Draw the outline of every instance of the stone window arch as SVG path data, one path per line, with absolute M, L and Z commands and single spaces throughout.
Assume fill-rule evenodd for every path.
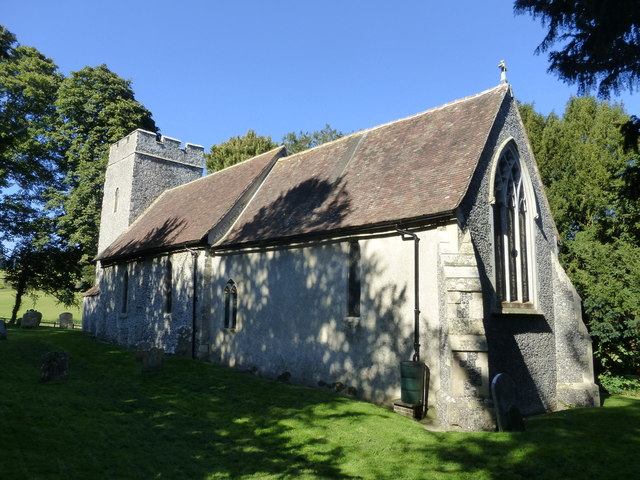
M 495 254 L 495 284 L 498 301 L 503 305 L 516 304 L 527 304 L 534 306 L 534 282 L 535 274 L 533 230 L 533 219 L 537 216 L 533 191 L 529 177 L 521 162 L 515 142 L 512 140 L 505 143 L 494 165 L 494 175 L 492 179 L 492 193 Z
M 238 296 L 236 283 L 231 278 L 227 283 L 224 290 L 224 329 L 235 330 L 237 327 Z

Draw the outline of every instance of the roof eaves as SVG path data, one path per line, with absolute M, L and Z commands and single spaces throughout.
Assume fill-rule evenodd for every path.
M 172 245 L 165 245 L 158 247 L 153 247 L 145 248 L 131 252 L 102 258 L 100 261 L 103 266 L 126 262 L 136 259 L 151 255 L 166 254 L 191 248 L 196 248 L 200 249 L 206 247 L 206 243 L 201 240 L 194 240 Z
M 455 210 L 447 210 L 439 213 L 404 219 L 347 227 L 325 231 L 318 231 L 279 237 L 263 240 L 249 241 L 226 244 L 222 242 L 212 245 L 211 250 L 218 251 L 237 250 L 246 248 L 267 247 L 278 245 L 286 245 L 298 243 L 306 241 L 331 239 L 363 234 L 370 234 L 394 230 L 395 226 L 399 225 L 405 228 L 415 228 L 422 227 L 436 223 L 446 222 L 457 218 Z

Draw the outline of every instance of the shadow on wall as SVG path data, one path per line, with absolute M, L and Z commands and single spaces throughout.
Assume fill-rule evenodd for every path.
M 340 181 L 334 182 L 316 179 L 308 179 L 282 194 L 271 204 L 261 208 L 251 221 L 244 224 L 238 232 L 231 234 L 228 242 L 239 241 L 243 243 L 252 243 L 277 238 L 310 233 L 321 233 L 340 226 L 351 208 L 351 201 L 343 184 L 341 187 Z
M 556 369 L 556 353 L 553 333 L 547 319 L 542 315 L 533 315 L 529 314 L 517 315 L 512 314 L 506 315 L 495 314 L 492 310 L 493 299 L 497 296 L 481 256 L 476 248 L 475 253 L 478 263 L 481 283 L 484 293 L 484 326 L 489 352 L 489 373 L 490 381 L 499 373 L 506 373 L 512 377 L 516 384 L 519 410 L 524 414 L 529 415 L 555 409 Z
M 382 402 L 399 394 L 399 361 L 411 358 L 413 343 L 413 309 L 407 302 L 408 282 L 413 280 L 412 260 L 405 266 L 381 254 L 372 242 L 392 242 L 397 256 L 412 259 L 411 248 L 394 236 L 386 239 L 360 240 L 361 256 L 359 274 L 361 283 L 360 316 L 347 316 L 349 244 L 345 241 L 310 245 L 303 248 L 282 247 L 239 254 L 221 254 L 212 262 L 211 303 L 213 312 L 202 312 L 204 322 L 209 322 L 213 346 L 209 360 L 271 377 L 289 378 L 292 383 L 329 387 L 376 402 Z M 350 207 L 350 200 L 344 188 L 336 193 L 329 182 L 312 180 L 299 185 L 259 212 L 254 221 L 244 226 L 242 232 L 251 239 L 283 233 L 292 234 L 303 229 L 320 231 L 340 224 Z M 224 330 L 224 288 L 230 278 L 238 287 L 238 330 Z

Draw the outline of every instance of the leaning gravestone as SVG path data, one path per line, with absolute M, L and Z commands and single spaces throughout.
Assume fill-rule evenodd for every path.
M 67 352 L 47 352 L 42 356 L 41 377 L 41 381 L 47 381 L 59 379 L 68 379 L 68 361 L 69 357 Z
M 164 350 L 160 348 L 155 347 L 151 347 L 149 350 L 142 352 L 142 371 L 145 372 L 157 371 L 162 370 L 164 361 Z
M 21 328 L 25 329 L 28 328 L 34 328 L 39 327 L 42 318 L 42 314 L 35 310 L 30 310 L 26 311 L 23 315 L 21 323 Z
M 73 317 L 72 313 L 68 312 L 64 312 L 59 315 L 59 328 L 62 329 L 73 329 L 74 327 L 73 321 Z
M 497 422 L 499 431 L 521 431 L 525 430 L 523 419 L 517 405 L 516 385 L 512 378 L 508 375 L 504 373 L 499 373 L 494 378 L 491 384 L 491 390 L 496 413 Z
M 6 323 L 4 320 L 0 320 L 0 340 L 6 340 L 7 338 L 7 332 Z

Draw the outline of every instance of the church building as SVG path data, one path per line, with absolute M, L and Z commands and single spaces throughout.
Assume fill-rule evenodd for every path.
M 400 120 L 364 130 L 291 156 L 281 147 L 202 178 L 204 149 L 138 129 L 112 146 L 105 181 L 95 286 L 84 296 L 83 329 L 100 339 L 131 348 L 152 347 L 272 378 L 286 378 L 292 383 L 317 387 L 330 385 L 365 401 L 391 406 L 401 395 L 400 362 L 419 359 L 429 368 L 428 409 L 443 428 L 469 430 L 494 429 L 496 424 L 490 385 L 497 373 L 508 373 L 517 387 L 517 408 L 525 415 L 571 407 L 600 404 L 593 373 L 591 341 L 581 317 L 581 301 L 557 258 L 557 231 L 510 85 L 503 82 L 494 88 Z

